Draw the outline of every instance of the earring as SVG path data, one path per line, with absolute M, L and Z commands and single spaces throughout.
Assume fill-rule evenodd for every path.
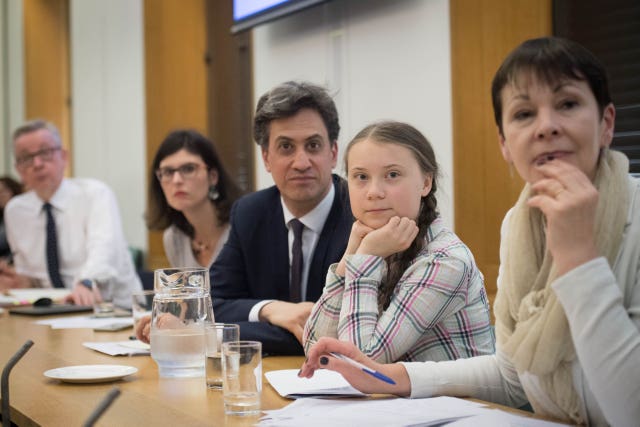
M 208 193 L 208 198 L 213 201 L 219 200 L 220 194 L 215 185 L 216 184 L 211 184 L 213 185 L 210 185 Z
M 514 167 L 512 161 L 508 162 L 509 172 L 510 178 L 513 179 L 514 179 Z

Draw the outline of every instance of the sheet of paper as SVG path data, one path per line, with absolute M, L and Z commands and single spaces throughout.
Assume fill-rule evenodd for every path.
M 30 304 L 42 297 L 48 297 L 55 301 L 62 301 L 66 296 L 70 294 L 70 290 L 66 289 L 46 288 L 31 288 L 27 289 L 11 289 L 7 291 L 9 293 L 0 293 L 0 305 L 5 306 L 25 304 Z
M 350 427 L 356 425 L 371 427 L 409 427 L 440 425 L 445 422 L 453 421 L 466 417 L 482 414 L 490 410 L 481 404 L 451 397 L 437 397 L 428 399 L 404 399 L 400 398 L 370 399 L 318 399 L 314 398 L 300 399 L 280 410 L 268 411 L 258 425 L 264 427 L 278 426 L 283 427 L 291 426 L 320 427 Z
M 124 324 L 133 325 L 133 319 L 130 317 L 114 317 L 96 318 L 90 315 L 88 316 L 67 316 L 56 318 L 36 321 L 37 324 L 48 325 L 55 329 L 87 328 L 105 327 L 112 324 Z
M 562 426 L 566 427 L 566 424 L 562 424 L 525 417 L 512 414 L 496 409 L 482 414 L 458 420 L 450 424 L 447 424 L 447 427 L 558 427 Z
M 128 356 L 137 355 L 146 355 L 150 354 L 150 347 L 149 345 L 138 340 L 129 340 L 125 341 L 101 342 L 86 342 L 82 344 L 86 347 L 112 356 L 119 356 L 124 355 Z
M 265 376 L 271 385 L 281 396 L 294 399 L 302 397 L 317 396 L 347 397 L 362 396 L 367 396 L 354 388 L 346 381 L 342 375 L 336 372 L 327 370 L 316 370 L 313 377 L 309 379 L 297 377 L 298 370 L 292 369 L 288 370 L 279 370 L 266 372 Z

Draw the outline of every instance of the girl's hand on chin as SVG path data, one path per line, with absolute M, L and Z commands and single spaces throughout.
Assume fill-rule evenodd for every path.
M 386 225 L 376 230 L 371 231 L 365 236 L 356 253 L 361 254 L 375 255 L 385 258 L 393 254 L 406 250 L 417 236 L 419 229 L 414 220 L 404 217 L 395 216 L 390 219 Z
M 369 232 L 374 230 L 358 220 L 353 223 L 347 247 L 343 256 L 338 265 L 336 269 L 336 274 L 340 276 L 345 276 L 346 261 L 345 256 L 354 254 L 357 251 L 363 239 Z

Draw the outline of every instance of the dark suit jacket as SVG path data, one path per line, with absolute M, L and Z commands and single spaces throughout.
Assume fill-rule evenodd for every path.
M 237 201 L 232 208 L 230 218 L 231 230 L 227 241 L 210 270 L 212 295 L 216 321 L 240 324 L 241 338 L 263 341 L 263 352 L 274 354 L 302 354 L 302 348 L 294 336 L 284 329 L 265 323 L 247 322 L 250 310 L 257 303 L 266 299 L 289 301 L 289 275 L 288 230 L 285 224 L 279 190 L 275 186 L 245 196 Z M 307 285 L 306 300 L 315 302 L 321 295 L 329 266 L 340 260 L 346 248 L 353 220 L 350 208 L 346 183 L 340 177 L 333 175 L 335 197 L 312 258 Z

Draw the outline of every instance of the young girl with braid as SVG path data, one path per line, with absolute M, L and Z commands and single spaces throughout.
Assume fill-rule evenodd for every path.
M 494 353 L 494 340 L 483 278 L 468 247 L 452 232 L 445 227 L 438 214 L 436 196 L 438 168 L 433 150 L 427 139 L 411 125 L 397 122 L 380 122 L 366 127 L 348 145 L 345 158 L 351 208 L 355 219 L 346 251 L 339 263 L 332 265 L 328 273 L 323 294 L 314 307 L 305 327 L 304 340 L 307 349 L 321 337 L 328 336 L 351 342 L 366 354 L 378 362 L 446 360 Z

